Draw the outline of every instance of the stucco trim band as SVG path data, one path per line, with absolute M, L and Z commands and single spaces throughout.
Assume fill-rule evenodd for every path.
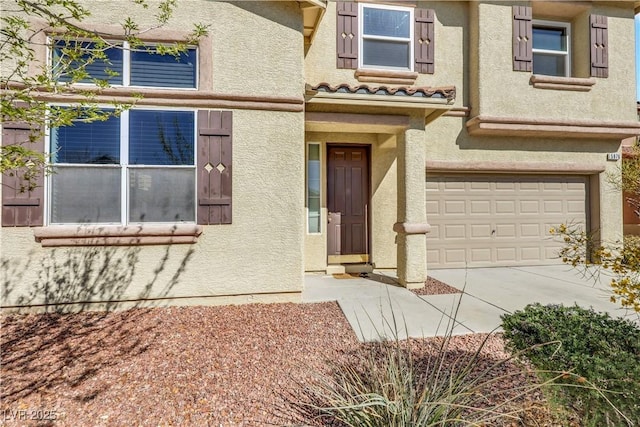
M 418 76 L 418 72 L 402 71 L 367 69 L 360 68 L 355 71 L 354 75 L 359 82 L 376 82 L 396 84 L 406 84 L 410 85 L 414 84 Z
M 446 111 L 443 115 L 443 117 L 468 117 L 470 113 L 470 108 L 468 107 L 455 107 L 450 110 Z
M 591 139 L 595 138 L 619 140 L 634 136 L 640 135 L 640 122 L 615 122 L 588 120 L 560 120 L 483 116 L 476 116 L 468 121 L 466 125 L 470 136 L 482 136 L 486 135 L 495 136 L 538 136 L 557 138 L 574 138 Z
M 301 303 L 301 291 L 283 291 L 281 292 L 254 292 L 248 293 L 183 296 L 179 295 L 156 298 L 138 298 L 90 301 L 57 302 L 46 304 L 14 305 L 0 305 L 0 313 L 41 313 L 44 309 L 54 307 L 63 312 L 73 312 L 91 310 L 111 311 L 147 307 L 160 307 L 170 305 L 188 306 L 193 305 L 229 305 L 253 303 L 284 303 L 288 302 Z
M 209 91 L 158 89 L 153 90 L 129 87 L 113 87 L 97 91 L 95 102 L 101 101 L 140 105 L 168 106 L 198 108 L 219 108 L 299 112 L 304 111 L 304 99 L 296 97 L 285 97 L 266 95 L 260 96 L 226 94 Z M 33 96 L 40 101 L 53 102 L 77 102 L 86 101 L 87 97 L 84 91 L 94 89 L 77 87 L 78 93 L 71 93 L 57 94 L 43 91 L 33 92 Z M 7 91 L 2 90 L 0 93 L 4 95 Z M 134 98 L 139 94 L 143 98 Z
M 603 172 L 606 166 L 597 164 L 566 162 L 551 163 L 547 162 L 516 162 L 478 161 L 474 162 L 466 161 L 458 161 L 426 160 L 426 169 L 427 173 L 438 172 L 489 172 L 518 173 L 553 173 L 576 174 L 595 174 Z
M 128 226 L 106 225 L 74 226 L 60 225 L 34 228 L 34 239 L 44 247 L 71 246 L 96 246 L 117 245 L 121 246 L 138 245 L 183 244 L 189 244 L 196 243 L 198 236 L 203 232 L 203 227 L 199 225 L 185 224 L 177 224 L 173 225 L 150 225 Z
M 398 222 L 393 225 L 393 232 L 400 233 L 408 235 L 419 234 L 426 234 L 430 232 L 431 228 L 430 224 L 426 223 L 407 223 L 409 222 L 402 223 Z
M 559 90 L 578 91 L 586 92 L 591 90 L 592 86 L 596 85 L 596 79 L 592 78 L 584 78 L 564 77 L 537 75 L 531 75 L 530 82 L 534 88 Z
M 313 131 L 335 131 L 335 126 L 340 126 L 341 131 L 347 132 L 353 129 L 355 131 L 360 130 L 364 125 L 370 132 L 381 133 L 396 133 L 405 130 L 409 127 L 410 121 L 408 116 L 381 115 L 365 114 L 337 113 L 311 112 L 305 112 L 305 125 L 308 130 L 313 128 Z

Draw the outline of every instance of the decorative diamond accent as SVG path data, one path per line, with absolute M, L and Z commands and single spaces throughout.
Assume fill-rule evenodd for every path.
M 207 163 L 204 167 L 204 168 L 209 174 L 211 171 L 214 167 L 211 163 Z
M 221 163 L 219 163 L 216 167 L 217 170 L 221 173 L 227 168 Z
M 347 35 L 345 32 L 342 32 L 341 37 L 344 39 L 346 39 Z

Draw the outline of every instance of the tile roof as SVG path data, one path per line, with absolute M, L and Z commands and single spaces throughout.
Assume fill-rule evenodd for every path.
M 455 99 L 456 89 L 454 86 L 442 87 L 426 87 L 404 86 L 395 87 L 381 86 L 370 86 L 365 84 L 359 85 L 350 85 L 346 83 L 342 83 L 335 85 L 323 82 L 313 86 L 307 84 L 307 89 L 312 91 L 334 93 L 341 93 L 364 94 L 394 96 L 405 96 L 415 98 L 438 98 L 450 100 Z

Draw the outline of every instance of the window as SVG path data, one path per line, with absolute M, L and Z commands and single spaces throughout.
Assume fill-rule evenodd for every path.
M 308 145 L 307 158 L 307 197 L 308 219 L 308 233 L 321 233 L 321 211 L 320 206 L 321 196 L 320 191 L 321 179 L 320 175 L 321 171 L 321 165 L 320 144 L 314 143 Z
M 566 23 L 551 21 L 543 21 L 533 20 L 533 73 L 538 74 L 554 76 L 570 76 L 570 57 L 569 53 L 570 37 L 570 24 Z
M 361 36 L 360 43 L 360 68 L 381 68 L 413 71 L 413 47 L 412 40 L 414 21 L 412 8 L 384 6 L 380 5 L 361 4 L 359 13 L 361 17 L 360 24 L 360 32 Z
M 51 224 L 73 223 L 124 224 L 150 222 L 158 223 L 195 221 L 195 112 L 178 110 L 133 109 L 123 112 L 120 117 L 109 116 L 108 120 L 90 123 L 79 122 L 74 125 L 51 129 L 49 143 L 53 173 L 49 178 L 50 189 L 49 220 Z
M 96 80 L 105 80 L 112 85 L 144 87 L 188 88 L 196 88 L 197 76 L 197 53 L 195 48 L 191 48 L 177 56 L 158 53 L 152 44 L 143 48 L 130 50 L 128 42 L 124 42 L 117 47 L 102 46 L 92 42 L 59 40 L 54 43 L 53 56 L 53 69 L 73 70 L 79 68 L 73 64 L 86 63 L 85 70 L 89 77 L 81 79 L 79 83 L 92 83 Z M 67 73 L 60 73 L 59 80 L 65 82 L 72 80 L 72 71 Z M 76 59 L 78 46 L 87 53 Z

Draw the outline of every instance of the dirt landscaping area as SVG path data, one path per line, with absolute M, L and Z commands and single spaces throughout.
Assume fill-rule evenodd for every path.
M 25 425 L 24 418 L 39 418 L 45 422 L 30 421 L 31 425 L 82 426 L 164 425 L 201 426 L 323 425 L 321 421 L 304 416 L 288 401 L 302 395 L 300 389 L 320 375 L 329 375 L 331 364 L 352 357 L 362 348 L 336 303 L 284 304 L 209 307 L 179 307 L 152 309 L 136 309 L 123 312 L 56 315 L 1 316 L 1 409 L 5 425 Z M 545 411 L 539 393 L 518 401 L 517 405 L 533 408 L 512 425 L 545 425 Z M 492 335 L 481 353 L 482 364 L 487 366 L 507 357 L 500 336 Z M 450 347 L 451 353 L 475 352 L 484 335 L 454 337 Z M 517 365 L 509 363 L 506 368 L 516 375 L 509 380 L 514 384 L 529 381 Z M 416 340 L 419 348 L 435 343 L 432 339 Z

